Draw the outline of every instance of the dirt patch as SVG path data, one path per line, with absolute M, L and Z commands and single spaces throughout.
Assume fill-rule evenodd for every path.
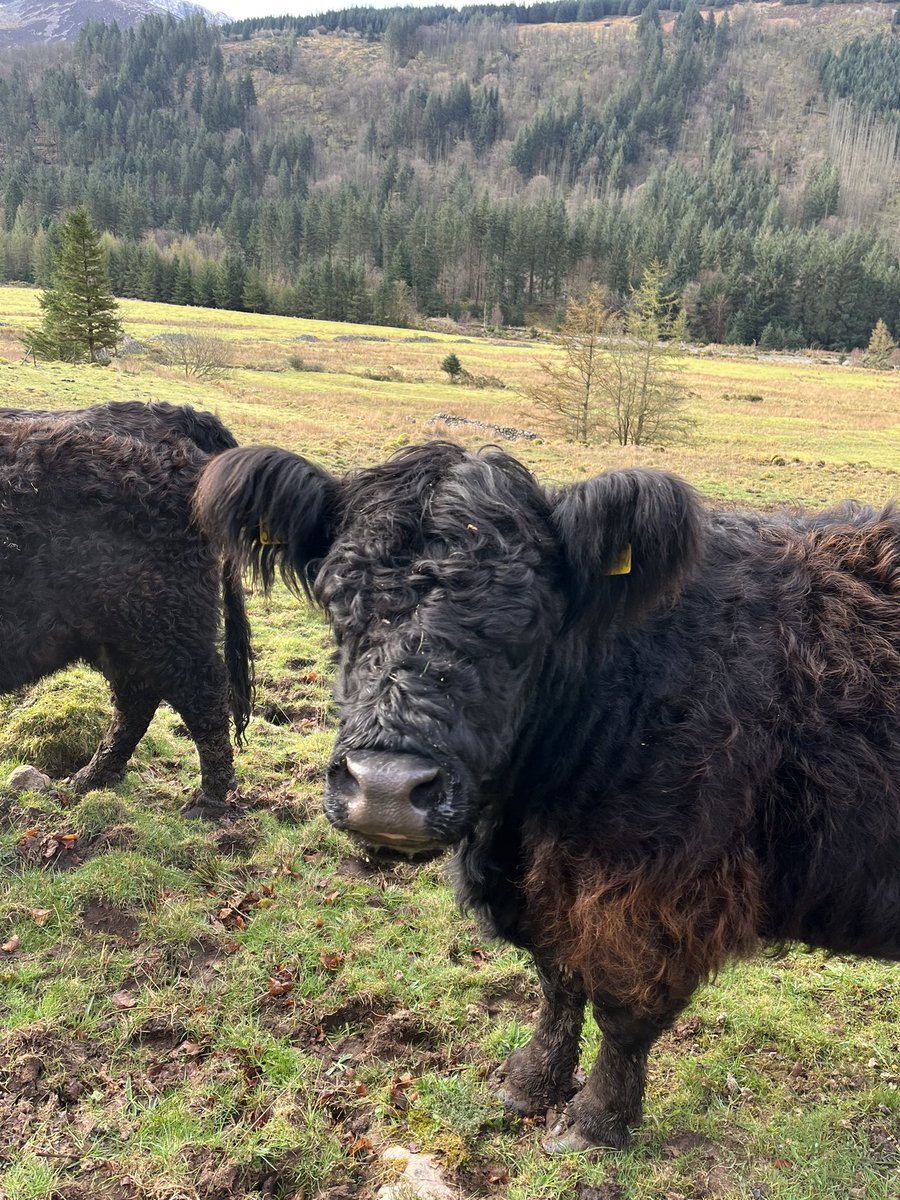
M 481 1003 L 488 1015 L 493 1016 L 504 1013 L 512 1012 L 529 1017 L 534 1013 L 540 1002 L 537 980 L 517 975 L 487 983 L 482 992 Z
M 114 937 L 128 943 L 132 942 L 138 937 L 139 923 L 135 917 L 113 902 L 103 898 L 92 898 L 84 907 L 81 918 L 86 933 L 107 937 Z
M 613 1179 L 595 1187 L 585 1184 L 577 1184 L 572 1200 L 624 1200 L 626 1194 L 624 1188 Z
M 171 1049 L 185 1041 L 187 1034 L 185 1027 L 175 1018 L 167 1015 L 160 1015 L 146 1018 L 132 1035 L 132 1040 L 152 1047 Z
M 441 1046 L 438 1032 L 418 1015 L 408 1010 L 387 1010 L 383 1003 L 371 997 L 362 996 L 353 998 L 330 1012 L 316 1014 L 304 1027 L 299 1040 L 304 1043 L 307 1050 L 331 1065 L 338 1063 L 350 1067 L 374 1059 L 390 1062 L 399 1061 L 418 1070 L 446 1065 L 449 1052 Z M 337 1042 L 329 1042 L 328 1034 L 343 1027 L 351 1031 Z
M 230 856 L 248 857 L 259 843 L 261 836 L 259 829 L 252 821 L 244 820 L 235 820 L 214 833 L 213 840 L 217 853 Z
M 224 949 L 217 942 L 210 938 L 200 937 L 193 940 L 186 945 L 182 971 L 191 978 L 208 983 L 217 977 L 217 965 L 223 953 L 227 953 L 229 949 L 235 943 L 228 942 Z
M 44 868 L 52 868 L 64 870 L 76 867 L 83 861 L 90 841 L 70 829 L 48 831 L 36 826 L 27 830 L 20 838 L 16 846 L 16 854 L 26 865 Z

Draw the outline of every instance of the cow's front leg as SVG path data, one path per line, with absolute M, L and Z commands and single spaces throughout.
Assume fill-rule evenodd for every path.
M 71 784 L 77 792 L 82 793 L 92 789 L 113 785 L 120 779 L 134 750 L 146 732 L 160 702 L 160 695 L 156 689 L 139 677 L 127 675 L 124 671 L 116 672 L 108 668 L 107 673 L 114 699 L 114 717 L 91 760 L 71 777 Z
M 601 1047 L 584 1087 L 568 1106 L 541 1143 L 549 1154 L 583 1151 L 598 1147 L 621 1149 L 627 1145 L 631 1129 L 640 1122 L 646 1079 L 647 1061 L 652 1044 L 672 1022 L 683 1005 L 677 1004 L 661 1016 L 647 1016 L 628 1008 L 608 1006 L 594 1003 L 594 1014 L 603 1036 Z
M 536 958 L 535 963 L 544 994 L 534 1034 L 527 1045 L 512 1052 L 495 1075 L 499 1095 L 508 1108 L 522 1115 L 538 1114 L 565 1104 L 577 1089 L 576 1073 L 587 997 L 580 979 Z

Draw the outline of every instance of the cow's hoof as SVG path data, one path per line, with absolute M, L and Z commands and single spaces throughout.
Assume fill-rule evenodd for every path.
M 182 808 L 181 813 L 188 820 L 203 819 L 218 821 L 236 818 L 240 815 L 237 806 L 233 803 L 211 798 L 199 789 L 195 794 Z
M 102 775 L 85 767 L 75 773 L 66 781 L 76 794 L 81 795 L 93 790 L 107 788 L 112 786 L 120 780 L 122 774 L 110 774 Z
M 527 1089 L 520 1087 L 513 1079 L 503 1076 L 502 1069 L 493 1075 L 490 1082 L 497 1096 L 508 1110 L 521 1116 L 529 1116 L 545 1112 L 549 1105 L 545 1097 L 533 1093 Z
M 534 1074 L 529 1068 L 527 1061 L 521 1057 L 523 1051 L 514 1051 L 490 1078 L 490 1084 L 507 1109 L 521 1116 L 543 1115 L 548 1109 L 564 1106 L 578 1090 L 584 1077 L 573 1077 L 567 1085 L 552 1086 L 529 1078 L 529 1074 Z
M 541 1148 L 547 1153 L 553 1155 L 599 1153 L 605 1150 L 623 1149 L 627 1145 L 629 1138 L 628 1130 L 615 1121 L 604 1123 L 603 1129 L 594 1136 L 590 1135 L 571 1114 L 562 1113 L 541 1141 Z

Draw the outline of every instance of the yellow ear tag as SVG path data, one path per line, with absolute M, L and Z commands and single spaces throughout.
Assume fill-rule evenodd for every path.
M 632 569 L 632 548 L 630 544 L 626 544 L 619 558 L 614 561 L 605 573 L 607 576 L 624 575 L 630 574 Z
M 282 540 L 273 536 L 268 526 L 264 517 L 260 515 L 259 522 L 259 528 L 258 539 L 261 545 L 276 545 L 283 544 Z

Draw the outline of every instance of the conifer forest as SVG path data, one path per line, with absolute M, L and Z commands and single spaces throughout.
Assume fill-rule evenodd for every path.
M 663 263 L 666 290 L 682 300 L 693 340 L 844 350 L 866 345 L 878 320 L 900 333 L 900 20 L 890 6 L 748 4 L 701 9 L 691 0 L 676 12 L 641 0 L 563 0 L 539 5 L 344 11 L 317 18 L 261 18 L 216 28 L 200 18 L 151 17 L 132 29 L 90 22 L 74 42 L 0 54 L 0 280 L 48 285 L 65 213 L 82 204 L 102 234 L 112 288 L 118 296 L 237 310 L 402 325 L 426 316 L 469 317 L 487 325 L 557 322 L 568 300 L 598 283 L 612 299 L 625 300 L 652 261 Z

